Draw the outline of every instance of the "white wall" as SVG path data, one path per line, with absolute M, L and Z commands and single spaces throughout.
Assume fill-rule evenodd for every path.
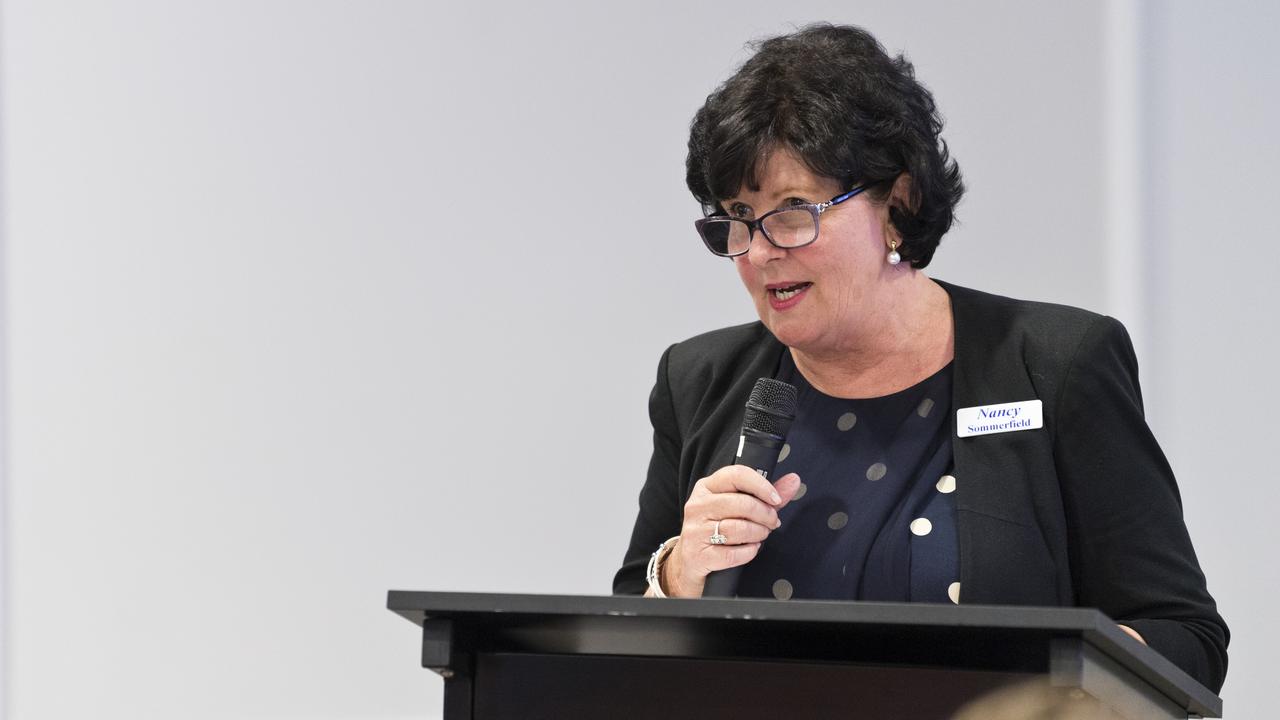
M 604 594 L 626 544 L 649 444 L 644 405 L 658 354 L 672 341 L 753 315 L 730 269 L 704 252 L 690 227 L 698 209 L 682 186 L 686 125 L 706 94 L 744 58 L 743 41 L 816 19 L 861 23 L 912 58 L 949 119 L 947 136 L 970 184 L 959 227 L 946 238 L 932 274 L 994 291 L 1122 313 L 1107 289 L 1105 12 L 1102 3 L 861 3 L 834 2 L 687 4 L 508 3 L 480 7 L 412 2 L 0 2 L 0 113 L 4 271 L 5 426 L 5 707 L 12 719 L 80 717 L 431 717 L 439 704 L 439 679 L 418 667 L 414 628 L 382 608 L 387 588 Z M 1261 611 L 1227 602 L 1256 589 L 1212 536 L 1232 507 L 1199 474 L 1179 465 L 1205 567 L 1237 634 L 1260 632 Z M 1175 462 L 1197 468 L 1189 435 L 1157 421 Z M 1199 349 L 1158 346 L 1183 364 L 1198 362 Z M 1235 662 L 1229 692 L 1261 670 Z M 1168 383 L 1147 388 L 1153 410 L 1173 396 Z M 1165 365 L 1168 378 L 1202 368 Z
M 1144 364 L 1148 414 L 1180 478 L 1188 524 L 1221 611 L 1233 630 L 1228 680 L 1222 694 L 1231 717 L 1258 718 L 1274 715 L 1273 682 L 1280 629 L 1274 618 L 1274 599 L 1280 596 L 1280 568 L 1271 555 L 1276 542 L 1273 519 L 1280 500 L 1269 451 L 1280 429 L 1276 358 L 1280 351 L 1280 295 L 1273 272 L 1280 266 L 1280 221 L 1274 209 L 1280 193 L 1280 147 L 1275 134 L 1280 125 L 1280 30 L 1280 6 L 1269 2 L 1224 7 L 1181 2 L 1151 4 L 1145 24 L 1150 73 L 1146 89 L 1149 198 L 1145 256 L 1148 260 L 1151 355 Z

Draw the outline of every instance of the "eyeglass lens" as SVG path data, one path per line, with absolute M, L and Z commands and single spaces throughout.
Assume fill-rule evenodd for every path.
M 762 228 L 775 245 L 786 248 L 797 247 L 813 242 L 817 234 L 816 217 L 806 207 L 772 213 L 763 219 Z M 751 227 L 746 221 L 728 218 L 709 218 L 699 226 L 704 239 L 713 252 L 724 255 L 737 255 L 747 252 L 751 239 Z

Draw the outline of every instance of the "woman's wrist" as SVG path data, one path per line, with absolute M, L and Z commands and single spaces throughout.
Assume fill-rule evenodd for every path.
M 670 557 L 675 546 L 678 542 L 680 536 L 674 536 L 661 543 L 651 556 L 646 571 L 646 580 L 648 587 L 647 596 L 658 597 L 668 597 L 667 584 L 664 580 L 664 566 Z
M 665 591 L 672 597 L 696 598 L 702 596 L 702 584 L 695 586 L 680 581 L 684 578 L 682 557 L 678 551 L 673 551 L 664 565 L 664 571 L 661 579 Z
M 668 554 L 665 561 L 662 565 L 659 574 L 659 582 L 664 592 L 670 597 L 679 597 L 680 595 L 675 583 L 678 552 L 676 552 L 676 547 L 679 543 L 678 539 L 673 545 L 670 554 Z

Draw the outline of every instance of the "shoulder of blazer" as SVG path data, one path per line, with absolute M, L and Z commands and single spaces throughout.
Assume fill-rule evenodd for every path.
M 1015 299 L 962 287 L 935 280 L 951 297 L 954 322 L 966 331 L 966 340 L 977 343 L 1000 340 L 1011 334 L 1017 334 L 1046 345 L 1062 345 L 1073 346 L 1093 324 L 1106 317 L 1097 313 L 1079 308 L 1060 304 Z
M 1100 322 L 1119 325 L 1117 321 L 1100 314 L 1067 305 L 1014 299 L 961 287 L 938 281 L 951 297 L 955 336 L 956 368 L 966 375 L 968 384 L 984 386 L 990 383 L 978 381 L 984 376 L 998 381 L 1010 371 L 1033 377 L 1049 375 L 1055 384 L 1070 365 L 1090 329 Z M 982 403 L 1000 402 L 983 397 Z
M 756 322 L 719 329 L 697 335 L 677 343 L 671 347 L 668 362 L 672 383 L 680 380 L 701 384 L 711 379 L 724 375 L 736 375 L 745 368 L 755 364 L 761 351 L 779 352 L 784 348 L 761 322 Z
M 773 376 L 784 347 L 759 321 L 704 333 L 675 344 L 669 349 L 666 381 L 670 389 L 673 407 L 681 419 L 681 427 L 686 428 L 713 413 L 721 404 L 736 405 L 739 412 L 757 377 Z

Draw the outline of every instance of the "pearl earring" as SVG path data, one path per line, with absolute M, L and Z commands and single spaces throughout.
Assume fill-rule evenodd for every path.
M 891 239 L 889 242 L 890 250 L 886 258 L 888 264 L 895 266 L 899 264 L 901 260 L 901 257 L 897 250 L 899 243 L 896 239 Z

